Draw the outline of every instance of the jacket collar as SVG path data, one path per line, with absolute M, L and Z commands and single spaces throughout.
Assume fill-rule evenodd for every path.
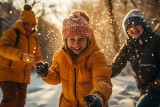
M 21 20 L 17 20 L 14 24 L 14 28 L 18 29 L 23 35 L 26 35 L 27 33 L 23 26 L 23 25 Z M 37 29 L 36 27 L 35 30 L 29 35 L 36 35 Z

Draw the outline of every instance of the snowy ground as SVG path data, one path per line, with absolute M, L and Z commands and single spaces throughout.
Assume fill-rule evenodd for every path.
M 31 79 L 31 83 L 32 84 L 28 85 L 28 89 L 26 103 L 25 107 L 58 107 L 59 97 L 61 90 L 61 84 L 59 85 L 50 85 L 43 82 L 36 74 L 32 74 Z M 118 76 L 112 79 L 113 87 L 113 92 L 109 102 L 109 105 L 112 107 L 135 107 L 135 104 L 138 99 L 139 94 L 136 87 L 135 81 L 132 75 L 130 76 Z M 0 101 L 2 98 L 2 94 L 0 91 Z

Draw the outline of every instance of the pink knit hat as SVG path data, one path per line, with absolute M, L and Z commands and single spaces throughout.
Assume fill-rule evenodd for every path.
M 80 10 L 74 10 L 69 17 L 63 20 L 62 31 L 63 36 L 63 40 L 67 39 L 69 37 L 77 35 L 83 37 L 87 37 L 90 41 L 91 37 L 91 28 L 89 24 L 89 20 L 90 20 L 88 16 L 84 11 Z

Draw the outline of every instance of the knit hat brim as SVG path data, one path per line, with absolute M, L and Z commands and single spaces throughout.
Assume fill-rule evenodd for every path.
M 132 24 L 133 21 L 136 25 L 137 24 L 141 25 L 145 30 L 147 26 L 147 23 L 146 22 L 143 18 L 139 17 L 131 17 L 127 19 L 126 19 L 124 23 L 125 30 L 127 31 L 128 27 Z

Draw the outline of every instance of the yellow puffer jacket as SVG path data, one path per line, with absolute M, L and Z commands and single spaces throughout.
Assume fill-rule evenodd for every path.
M 85 52 L 79 55 L 76 60 L 73 60 L 70 56 L 67 51 L 66 51 L 62 48 L 57 51 L 54 55 L 52 64 L 49 70 L 49 74 L 48 76 L 44 78 L 42 76 L 42 79 L 46 82 L 50 84 L 57 84 L 62 83 L 62 91 L 60 99 L 59 107 L 86 107 L 86 103 L 83 101 L 83 97 L 87 95 L 96 93 L 97 94 L 102 98 L 103 102 L 103 107 L 108 107 L 108 101 L 111 95 L 112 91 L 112 86 L 110 76 L 111 78 L 111 68 L 107 66 L 105 59 L 105 56 L 100 52 L 98 47 L 96 43 L 95 42 L 93 35 L 92 34 L 92 38 L 89 49 Z
M 18 22 L 15 22 L 14 28 L 18 29 L 20 32 L 20 38 L 16 48 L 14 47 L 16 40 L 17 35 L 16 34 L 15 30 L 13 28 L 6 30 L 0 40 L 0 81 L 13 81 L 21 83 L 29 83 L 30 81 L 30 77 L 32 66 L 35 63 L 29 63 L 31 64 L 22 61 L 21 59 L 21 55 L 24 53 L 28 53 L 35 56 L 35 62 L 42 60 L 42 57 L 39 45 L 35 38 L 36 31 L 34 31 L 31 35 L 27 36 L 26 37 L 26 32 L 23 27 L 22 23 L 20 21 L 16 21 Z

